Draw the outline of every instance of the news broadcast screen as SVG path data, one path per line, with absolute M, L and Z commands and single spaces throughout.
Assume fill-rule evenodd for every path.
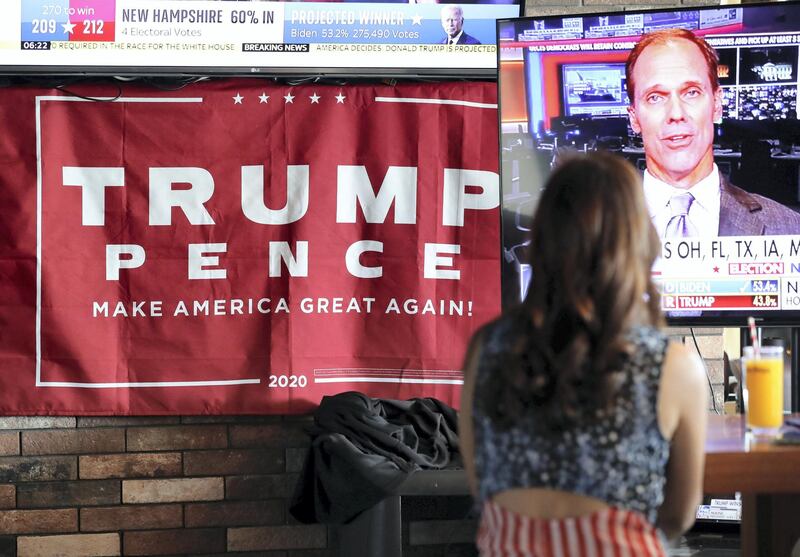
M 527 247 L 531 219 L 541 190 L 558 158 L 569 151 L 609 150 L 623 156 L 641 171 L 648 210 L 662 242 L 662 252 L 652 271 L 662 294 L 661 304 L 670 324 L 743 325 L 751 315 L 761 322 L 778 325 L 797 323 L 800 316 L 800 128 L 797 111 L 800 31 L 800 2 L 766 4 L 508 19 L 498 21 L 498 55 L 503 223 L 503 303 L 507 306 L 523 299 L 532 280 Z
M 115 75 L 168 74 L 305 74 L 309 73 L 367 75 L 404 74 L 439 75 L 494 75 L 496 68 L 496 18 L 520 16 L 520 0 L 472 0 L 462 3 L 358 2 L 311 2 L 191 0 L 9 0 L 4 3 L 0 27 L 0 74 L 96 74 Z

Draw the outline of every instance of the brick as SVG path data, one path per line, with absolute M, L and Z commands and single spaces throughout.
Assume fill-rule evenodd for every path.
M 308 454 L 309 450 L 308 448 L 298 449 L 300 448 L 287 448 L 285 457 L 286 459 L 286 472 L 301 472 Z
M 706 360 L 705 363 L 711 380 L 713 384 L 724 384 L 724 369 L 723 360 L 719 359 L 714 360 Z
M 0 456 L 11 456 L 20 454 L 20 447 L 19 432 L 8 432 L 4 431 L 0 433 Z
M 409 545 L 416 545 L 441 544 L 464 543 L 470 543 L 474 541 L 477 531 L 477 521 L 473 520 L 430 520 L 426 521 L 418 521 L 409 523 Z
M 31 417 L 18 417 L 4 417 L 0 418 L 0 430 L 13 429 L 11 430 L 30 429 L 72 428 L 76 427 L 76 417 L 43 417 L 39 416 Z
M 17 488 L 17 508 L 41 508 L 108 505 L 120 503 L 120 480 L 99 480 L 97 481 L 79 481 L 20 484 Z
M 73 456 L 42 456 L 40 457 L 0 457 L 0 483 L 11 483 L 31 481 L 72 480 L 77 479 L 77 458 Z
M 77 427 L 82 428 L 107 427 L 149 426 L 152 425 L 170 425 L 180 423 L 180 418 L 176 416 L 109 416 L 97 417 L 91 416 L 89 417 L 77 417 Z
M 95 455 L 79 457 L 79 478 L 84 479 L 154 477 L 179 476 L 182 472 L 181 453 L 138 453 L 136 454 Z
M 530 8 L 536 8 L 544 6 L 555 7 L 563 7 L 574 6 L 579 7 L 582 2 L 579 0 L 527 0 L 525 4 L 527 6 Z
M 170 555 L 181 554 L 185 555 L 198 553 L 225 552 L 225 529 L 177 529 L 172 530 L 125 532 L 123 536 L 123 555 Z
M 680 337 L 689 336 L 688 341 L 691 342 L 691 336 L 692 328 L 688 327 L 667 327 L 665 330 L 668 335 Z M 721 336 L 723 333 L 723 328 L 714 328 L 711 327 L 707 328 L 695 328 L 694 331 L 696 336 Z
M 706 361 L 718 359 L 722 360 L 724 349 L 724 342 L 722 334 L 716 335 L 696 334 L 697 345 L 704 360 Z M 670 340 L 675 342 L 682 343 L 691 351 L 696 351 L 694 341 L 691 335 L 674 335 L 670 330 Z
M 722 359 L 724 348 L 722 335 L 712 336 L 700 335 L 696 335 L 697 344 L 699 348 L 700 353 L 705 360 L 718 359 Z M 695 349 L 694 342 L 690 335 L 685 340 L 686 346 L 691 349 Z
M 298 479 L 298 474 L 282 474 L 280 475 L 246 476 L 235 476 L 226 478 L 226 498 L 230 500 L 246 500 L 280 498 L 289 498 L 293 492 Z
M 76 532 L 78 528 L 78 519 L 77 509 L 59 509 L 57 510 L 14 510 L 0 511 L 0 534 L 20 534 Z
M 279 423 L 283 421 L 283 417 L 276 415 L 245 415 L 229 416 L 207 415 L 199 415 L 197 416 L 181 416 L 181 423 L 188 424 L 218 424 L 249 423 Z
M 627 4 L 623 6 L 617 5 L 611 6 L 607 6 L 606 9 L 611 12 L 624 11 L 638 11 L 652 9 L 653 7 L 652 5 L 645 3 L 643 4 Z M 669 6 L 660 6 L 663 8 Z M 645 2 L 649 0 L 641 0 Z M 673 4 L 673 5 L 677 7 L 677 4 Z
M 16 550 L 17 542 L 17 538 L 14 536 L 0 536 L 0 555 L 7 557 L 15 557 L 17 554 Z
M 159 428 L 129 428 L 127 434 L 127 451 L 140 451 L 175 450 L 186 449 L 210 449 L 227 447 L 227 435 L 226 426 L 220 425 L 187 425 L 185 426 L 170 426 Z
M 234 528 L 228 528 L 228 551 L 246 551 L 265 550 L 325 548 L 327 544 L 327 534 L 325 525 L 303 525 L 301 526 L 273 526 Z
M 604 12 L 609 11 L 608 6 L 597 6 L 593 7 L 576 5 L 570 6 L 535 6 L 528 3 L 525 9 L 525 16 L 538 17 L 561 15 L 567 15 L 577 13 Z
M 620 6 L 617 0 L 584 0 L 584 6 L 600 5 L 607 6 L 611 9 L 615 9 L 619 10 Z M 675 0 L 646 0 L 646 3 L 643 2 L 642 8 L 649 8 L 658 5 L 674 5 L 676 4 Z M 630 8 L 629 6 L 625 6 L 626 8 Z
M 723 406 L 724 395 L 723 390 L 721 386 L 714 386 L 713 392 L 714 396 L 713 403 L 709 401 L 708 411 L 711 412 L 715 411 L 719 413 L 723 412 Z M 716 407 L 713 406 L 716 404 Z
M 26 431 L 22 432 L 22 454 L 27 455 L 62 454 L 114 452 L 125 452 L 124 429 L 72 429 L 70 430 L 58 430 Z
M 158 529 L 180 528 L 183 524 L 183 513 L 181 505 L 174 504 L 172 505 L 126 505 L 115 507 L 108 507 L 86 508 L 80 509 L 80 523 L 81 531 L 91 532 L 106 531 Z
M 314 422 L 314 414 L 288 414 L 281 417 L 285 423 L 291 423 L 295 422 L 304 424 L 307 428 L 313 426 Z
M 118 533 L 109 533 L 107 534 L 82 534 L 36 537 L 19 537 L 18 542 L 18 557 L 40 557 L 44 555 L 50 555 L 62 557 L 93 557 L 120 556 L 120 537 Z
M 184 474 L 188 476 L 205 475 L 223 475 L 242 474 L 275 473 L 283 472 L 285 468 L 284 451 L 277 449 L 256 449 L 252 450 L 233 450 L 193 451 L 184 453 Z
M 203 554 L 203 557 L 290 557 L 288 552 L 230 552 L 207 554 Z M 312 553 L 308 555 L 307 556 L 304 550 L 302 554 L 296 557 L 318 557 Z M 340 557 L 338 556 L 329 556 L 332 557 Z
M 282 524 L 284 520 L 284 500 L 271 500 L 270 501 L 232 502 L 193 504 L 185 504 L 185 523 L 187 528 L 214 526 L 246 526 L 276 524 Z
M 16 488 L 14 485 L 6 484 L 0 484 L 0 509 L 10 509 L 16 507 Z
M 279 447 L 310 447 L 310 438 L 305 429 L 307 424 L 287 422 L 280 424 L 246 425 L 234 425 L 230 427 L 230 442 L 232 448 Z
M 218 478 L 206 478 L 154 480 L 123 480 L 122 495 L 122 503 L 159 503 L 189 501 L 207 501 L 220 500 L 224 498 L 224 478 Z

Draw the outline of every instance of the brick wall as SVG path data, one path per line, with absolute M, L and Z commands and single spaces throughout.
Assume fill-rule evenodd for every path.
M 62 417 L 0 417 L 0 556 L 186 555 L 205 554 L 324 557 L 333 554 L 325 526 L 296 524 L 286 509 L 309 442 L 303 428 L 311 421 L 308 417 Z
M 102 417 L 0 417 L 0 556 L 208 555 L 290 557 L 324 557 L 337 555 L 336 529 L 317 525 L 300 525 L 288 514 L 287 505 L 309 444 L 302 428 L 309 423 L 308 417 L 168 417 L 124 418 Z M 468 498 L 409 498 L 403 504 L 405 556 L 424 557 L 475 555 L 471 543 L 476 523 L 467 517 L 470 505 Z M 526 16 L 615 9 L 616 0 L 527 0 Z M 722 337 L 720 329 L 696 330 L 702 355 L 706 358 L 716 391 L 722 389 Z M 670 0 L 654 0 L 626 8 L 678 5 Z M 692 343 L 687 329 L 674 329 L 672 336 Z M 684 0 L 685 5 L 714 4 L 709 1 Z

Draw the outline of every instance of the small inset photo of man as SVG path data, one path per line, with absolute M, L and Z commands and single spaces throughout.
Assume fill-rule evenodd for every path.
M 442 8 L 441 13 L 441 21 L 443 29 L 446 35 L 440 42 L 441 44 L 458 45 L 477 45 L 482 43 L 479 40 L 466 33 L 463 29 L 464 22 L 463 11 L 462 7 L 458 5 L 450 5 Z

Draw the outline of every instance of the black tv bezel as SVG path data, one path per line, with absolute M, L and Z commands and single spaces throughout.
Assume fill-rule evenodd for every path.
M 46 76 L 69 77 L 93 77 L 97 78 L 116 77 L 142 78 L 149 77 L 179 78 L 204 77 L 222 78 L 231 77 L 297 78 L 304 77 L 343 78 L 371 78 L 434 79 L 438 78 L 465 79 L 495 79 L 497 74 L 496 68 L 422 68 L 418 67 L 398 68 L 384 68 L 374 67 L 366 68 L 344 67 L 289 67 L 257 66 L 204 67 L 201 72 L 201 67 L 109 66 L 88 67 L 84 66 L 6 66 L 0 65 L 0 76 L 11 77 L 29 77 Z
M 503 173 L 502 144 L 502 101 L 500 93 L 500 65 L 503 41 L 500 34 L 500 26 L 537 20 L 557 20 L 570 17 L 591 17 L 611 15 L 627 15 L 653 13 L 704 11 L 738 8 L 745 10 L 767 7 L 778 9 L 789 6 L 800 6 L 800 0 L 787 0 L 779 2 L 763 2 L 726 5 L 666 7 L 619 11 L 584 11 L 536 16 L 528 15 L 515 18 L 500 18 L 496 20 L 497 53 L 498 119 L 498 150 L 500 177 L 500 196 L 501 252 L 505 247 L 505 239 L 502 223 L 504 184 L 502 179 Z M 800 310 L 759 311 L 733 310 L 736 312 L 714 311 L 705 311 L 699 316 L 676 316 L 663 312 L 668 326 L 681 327 L 747 327 L 747 319 L 752 315 L 758 327 L 797 327 L 800 323 Z M 501 264 L 501 292 L 505 270 Z

